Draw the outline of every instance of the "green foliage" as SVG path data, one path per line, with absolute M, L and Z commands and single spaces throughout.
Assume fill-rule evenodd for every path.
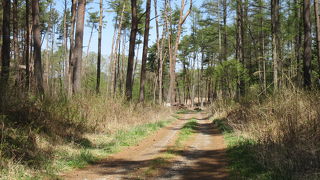
M 212 73 L 211 75 L 214 80 L 215 78 L 216 83 L 218 84 L 220 89 L 228 90 L 229 92 L 232 91 L 236 91 L 241 80 L 245 82 L 245 83 L 249 82 L 250 78 L 248 74 L 248 71 L 239 61 L 235 60 L 230 60 L 226 61 L 223 61 L 223 62 L 212 69 L 208 69 L 208 73 Z
M 96 12 L 89 12 L 88 15 L 89 13 L 89 18 L 87 19 L 87 23 L 89 27 L 91 27 L 95 29 L 97 29 L 97 25 L 99 22 L 99 11 L 94 11 Z
M 89 164 L 94 162 L 98 160 L 98 158 L 93 155 L 90 151 L 86 150 L 82 150 L 81 149 L 80 154 L 76 154 L 72 156 L 67 158 L 66 160 L 67 164 L 66 165 L 73 168 L 82 168 Z

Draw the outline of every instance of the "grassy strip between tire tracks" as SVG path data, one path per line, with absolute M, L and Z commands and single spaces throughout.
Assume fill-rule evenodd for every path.
M 175 142 L 174 146 L 168 148 L 166 152 L 163 153 L 158 157 L 152 160 L 148 167 L 144 171 L 144 175 L 151 178 L 159 175 L 165 173 L 164 170 L 172 166 L 174 160 L 176 156 L 178 156 L 182 151 L 184 147 L 184 142 L 185 142 L 192 137 L 191 136 L 196 132 L 196 129 L 198 124 L 196 119 L 192 118 L 182 127 Z

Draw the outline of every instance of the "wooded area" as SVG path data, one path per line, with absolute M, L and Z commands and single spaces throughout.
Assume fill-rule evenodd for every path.
M 125 119 L 136 113 L 134 117 L 143 116 L 151 105 L 156 109 L 160 107 L 215 107 L 215 102 L 239 103 L 241 107 L 257 107 L 267 101 L 278 102 L 275 98 L 286 100 L 286 96 L 297 94 L 297 101 L 310 102 L 313 98 L 304 98 L 313 93 L 318 94 L 320 85 L 320 21 L 318 0 L 203 0 L 199 1 L 191 0 L 64 0 L 59 1 L 49 0 L 2 0 L 0 7 L 1 76 L 0 81 L 0 119 L 3 124 L 0 128 L 11 127 L 16 129 L 16 124 L 28 124 L 33 127 L 32 118 L 38 117 L 66 117 L 66 126 L 74 125 L 75 129 L 88 119 L 88 129 L 95 132 L 106 124 L 106 120 L 109 115 L 116 123 L 121 117 Z M 256 117 L 253 111 L 248 112 L 248 119 Z M 104 37 L 113 35 L 110 41 L 104 41 Z M 79 133 L 73 132 L 71 140 Z M 314 107 L 315 113 L 310 118 L 318 117 Z M 8 160 L 15 155 L 9 153 Z M 108 44 L 111 48 L 107 49 L 103 46 Z M 111 16 L 112 22 L 106 22 Z M 288 114 L 295 111 L 293 107 Z M 314 136 L 319 130 L 314 130 Z M 0 142 L 0 157 L 2 156 Z M 84 36 L 89 37 L 87 42 Z M 6 139 L 4 134 L 1 139 Z
M 141 102 L 147 100 L 156 103 L 185 104 L 189 102 L 193 105 L 196 98 L 198 103 L 211 102 L 216 98 L 239 98 L 255 91 L 259 96 L 285 88 L 307 88 L 318 87 L 319 67 L 319 32 L 318 2 L 314 0 L 314 6 L 308 1 L 290 1 L 281 3 L 277 0 L 265 1 L 226 1 L 203 1 L 200 8 L 194 5 L 192 1 L 181 1 L 180 8 L 172 8 L 173 1 L 153 2 L 154 17 L 150 17 L 151 13 L 151 2 L 127 1 L 91 2 L 100 4 L 100 11 L 86 10 L 87 1 L 64 1 L 65 8 L 63 14 L 59 14 L 53 1 L 18 1 L 2 1 L 3 16 L 2 21 L 2 51 L 1 82 L 2 96 L 19 86 L 19 93 L 28 92 L 42 96 L 63 95 L 70 97 L 75 94 L 94 91 L 112 96 L 126 96 L 128 100 L 132 99 L 132 94 L 135 90 L 135 99 Z M 107 8 L 114 12 L 114 33 L 113 42 L 101 42 Z M 99 42 L 97 54 L 89 51 L 93 31 L 99 31 Z M 86 22 L 92 29 L 87 52 L 84 53 L 83 35 Z M 149 47 L 149 37 L 150 21 L 155 21 L 156 27 L 156 42 Z M 112 43 L 112 51 L 108 57 L 102 57 L 101 43 Z M 143 46 L 142 59 L 139 63 L 140 39 L 143 35 Z M 92 78 L 96 78 L 96 84 L 86 84 Z M 129 47 L 127 43 L 128 29 L 130 30 Z M 189 27 L 182 27 L 187 20 Z M 142 5 L 147 5 L 144 12 Z
M 189 101 L 193 105 L 196 98 L 198 103 L 211 102 L 216 98 L 227 98 L 239 99 L 255 91 L 256 95 L 265 95 L 271 92 L 276 92 L 280 89 L 293 87 L 310 89 L 319 85 L 319 32 L 318 2 L 314 0 L 314 6 L 308 1 L 295 1 L 281 2 L 279 0 L 261 1 L 238 0 L 234 1 L 220 0 L 205 1 L 201 3 L 201 8 L 194 6 L 192 1 L 181 0 L 180 8 L 172 8 L 173 1 L 153 2 L 154 17 L 150 17 L 151 13 L 151 1 L 129 1 L 89 2 L 80 0 L 69 2 L 65 0 L 63 14 L 59 14 L 53 1 L 32 1 L 30 14 L 30 1 L 2 1 L 3 16 L 2 21 L 2 51 L 1 82 L 2 96 L 18 87 L 19 93 L 28 92 L 41 96 L 62 95 L 69 97 L 79 93 L 94 91 L 112 96 L 126 96 L 128 100 L 132 99 L 133 91 L 137 91 L 135 99 L 141 102 L 147 100 L 156 103 L 185 104 Z M 114 33 L 113 42 L 101 42 L 107 8 L 114 12 Z M 92 29 L 87 52 L 84 53 L 83 35 L 85 27 L 85 20 Z M 97 54 L 89 51 L 93 31 L 99 31 Z M 149 37 L 150 21 L 155 21 L 156 35 L 156 42 L 149 47 Z M 101 43 L 112 43 L 111 55 L 102 58 Z M 99 11 L 86 10 L 86 3 L 99 3 Z M 143 35 L 143 46 L 142 59 L 139 63 L 140 39 Z M 86 80 L 96 78 L 96 85 L 91 84 Z M 127 50 L 127 36 L 130 29 L 129 48 Z M 187 20 L 189 26 L 183 27 Z M 144 11 L 143 4 L 147 5 Z M 107 66 L 101 67 L 101 63 Z

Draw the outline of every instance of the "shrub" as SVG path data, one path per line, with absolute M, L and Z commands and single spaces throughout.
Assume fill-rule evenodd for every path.
M 320 97 L 318 92 L 295 92 L 287 90 L 281 92 L 274 96 L 268 98 L 261 103 L 256 102 L 247 106 L 238 106 L 229 112 L 227 118 L 228 124 L 237 132 L 242 136 L 255 142 L 254 153 L 259 163 L 268 169 L 286 178 L 295 178 L 300 179 L 311 178 L 315 178 L 320 168 Z

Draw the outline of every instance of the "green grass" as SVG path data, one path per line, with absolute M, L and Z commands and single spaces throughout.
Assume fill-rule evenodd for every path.
M 153 132 L 167 125 L 173 121 L 171 120 L 167 120 L 165 121 L 161 121 L 154 123 L 145 124 L 136 126 L 128 130 L 120 130 L 113 134 L 107 134 L 99 135 L 99 142 L 91 142 L 85 138 L 83 141 L 76 144 L 69 144 L 65 149 L 57 150 L 52 154 L 56 157 L 54 161 L 50 160 L 46 161 L 44 170 L 42 172 L 38 172 L 32 175 L 22 174 L 16 174 L 15 179 L 58 179 L 60 178 L 56 175 L 61 172 L 69 170 L 76 168 L 82 168 L 99 160 L 105 158 L 109 155 L 121 151 L 125 147 L 135 145 L 141 141 L 144 138 Z M 0 173 L 4 173 L 9 172 L 1 169 Z M 7 177 L 3 174 L 3 177 Z
M 203 111 L 200 109 L 193 110 L 185 109 L 184 109 L 177 111 L 176 114 L 182 114 L 195 113 Z
M 184 125 L 180 131 L 180 132 L 176 141 L 176 145 L 179 146 L 181 146 L 184 141 L 185 141 L 194 133 L 197 126 L 197 122 L 196 119 L 192 119 L 190 120 Z
M 152 123 L 136 126 L 129 130 L 120 130 L 116 133 L 115 134 L 111 141 L 105 144 L 102 144 L 96 147 L 84 148 L 82 152 L 78 155 L 74 157 L 71 157 L 71 159 L 67 161 L 69 166 L 73 168 L 80 168 L 85 166 L 100 159 L 105 157 L 110 154 L 118 152 L 125 147 L 135 145 L 145 137 L 151 133 L 169 124 L 171 122 L 169 121 L 161 121 L 156 123 Z
M 214 124 L 223 132 L 224 138 L 227 144 L 227 151 L 228 161 L 230 172 L 230 179 L 243 179 L 262 180 L 281 179 L 274 174 L 274 173 L 263 168 L 261 164 L 260 165 L 255 156 L 256 152 L 254 150 L 257 144 L 257 143 L 252 140 L 243 138 L 243 137 L 236 135 L 225 119 L 214 119 Z
M 170 147 L 163 153 L 157 158 L 152 160 L 149 166 L 145 171 L 144 174 L 147 176 L 152 176 L 157 170 L 162 169 L 166 167 L 169 167 L 171 162 L 170 160 L 174 159 L 177 154 L 178 156 L 181 152 L 180 149 L 183 148 L 183 143 L 193 135 L 198 124 L 196 119 L 191 119 L 182 127 L 180 131 L 173 147 Z

